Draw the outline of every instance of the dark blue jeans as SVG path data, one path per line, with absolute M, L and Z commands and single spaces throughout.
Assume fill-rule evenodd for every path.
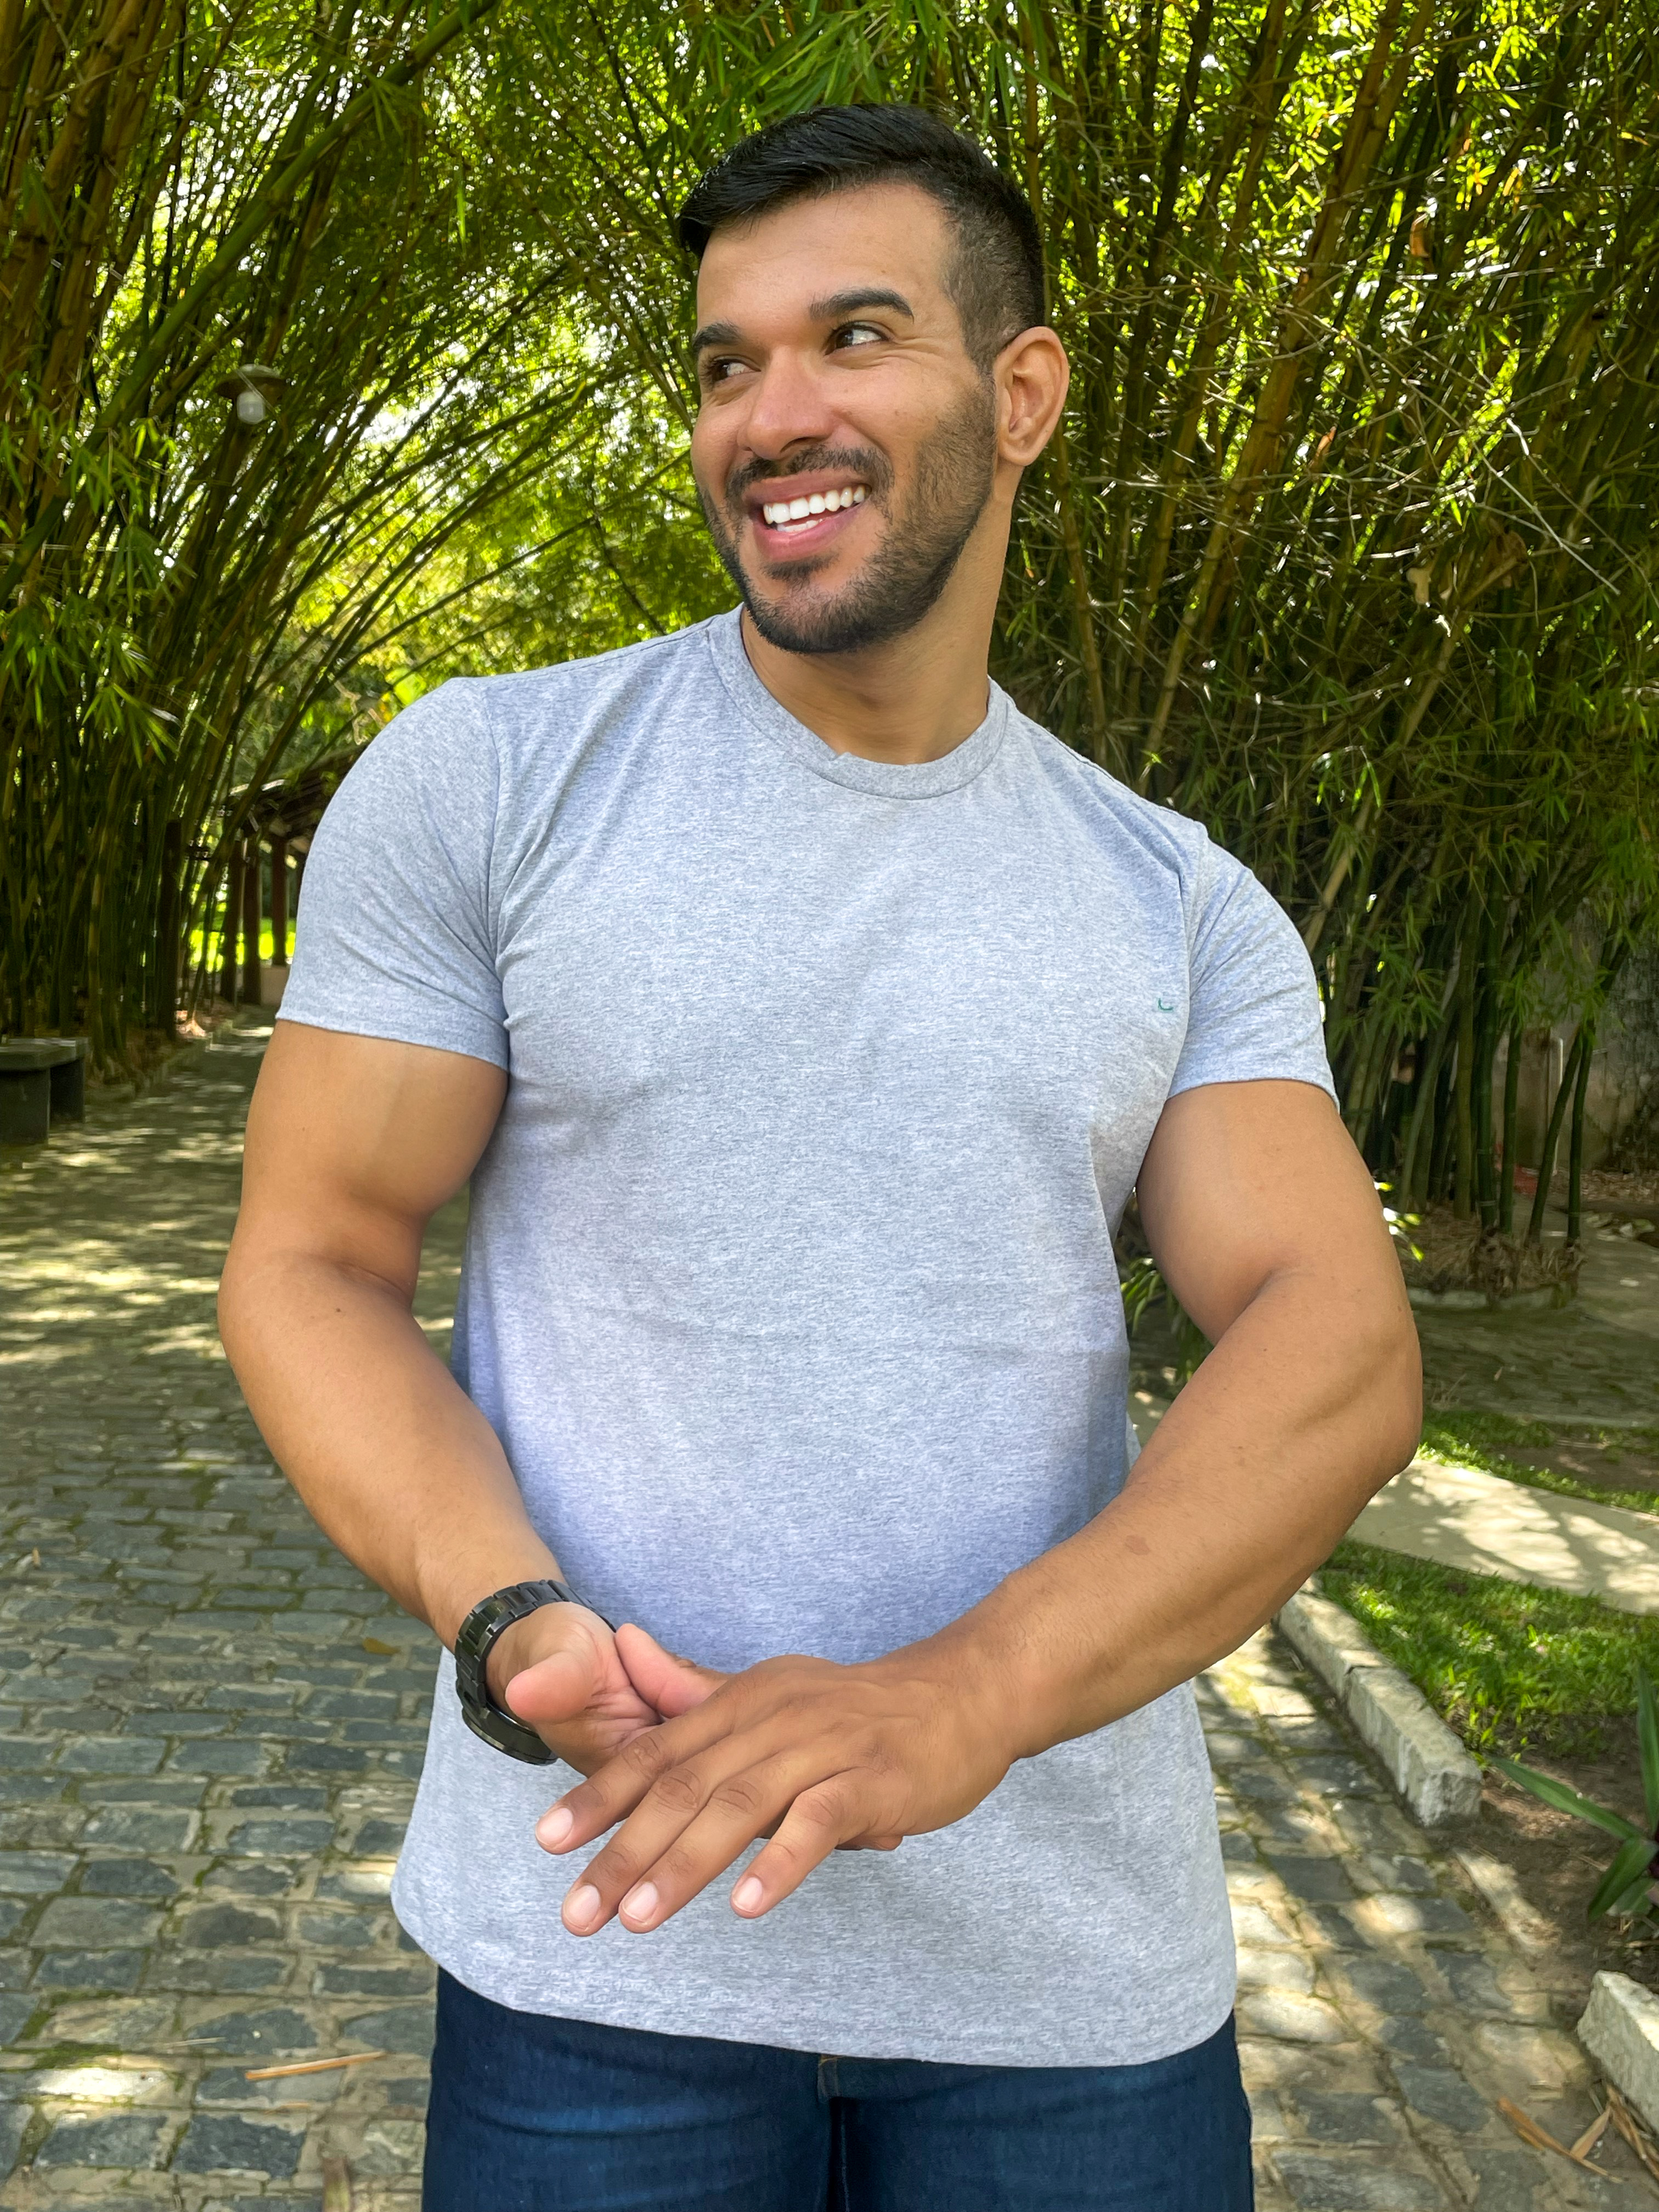
M 1251 2212 L 1249 2122 L 1231 2022 L 1195 2050 L 1149 2063 L 1109 2069 L 1003 2068 L 817 2057 L 788 2050 L 629 2030 L 510 2011 L 440 1974 L 422 2212 Z

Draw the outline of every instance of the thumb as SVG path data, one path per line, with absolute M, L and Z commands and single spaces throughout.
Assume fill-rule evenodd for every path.
M 505 1701 L 510 1711 L 533 1726 L 572 1719 L 587 1706 L 597 1686 L 596 1656 L 590 1641 L 586 1639 L 545 1657 L 513 1676 L 505 1686 Z
M 665 1718 L 676 1717 L 701 1704 L 729 1678 L 723 1673 L 696 1665 L 667 1651 L 647 1632 L 632 1623 L 623 1625 L 616 1632 L 617 1652 L 641 1698 Z

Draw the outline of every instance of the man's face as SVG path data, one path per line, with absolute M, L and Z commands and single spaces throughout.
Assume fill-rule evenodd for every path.
M 702 403 L 691 443 L 694 471 L 710 532 L 762 637 L 783 650 L 804 653 L 853 653 L 911 629 L 938 600 L 988 502 L 997 452 L 994 392 L 967 351 L 957 308 L 944 286 L 955 237 L 939 204 L 909 184 L 879 184 L 787 206 L 714 234 L 700 266 L 696 349 Z

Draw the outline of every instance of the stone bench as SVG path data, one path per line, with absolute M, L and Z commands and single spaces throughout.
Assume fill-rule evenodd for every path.
M 0 1144 L 30 1144 L 45 1142 L 53 1121 L 84 1119 L 87 1041 L 84 1037 L 0 1040 Z

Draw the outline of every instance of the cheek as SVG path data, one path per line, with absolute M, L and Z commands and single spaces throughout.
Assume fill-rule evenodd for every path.
M 706 412 L 695 421 L 690 444 L 690 454 L 694 477 L 705 498 L 712 497 L 718 504 L 725 505 L 725 488 L 733 465 L 733 441 L 727 425 L 709 422 Z

